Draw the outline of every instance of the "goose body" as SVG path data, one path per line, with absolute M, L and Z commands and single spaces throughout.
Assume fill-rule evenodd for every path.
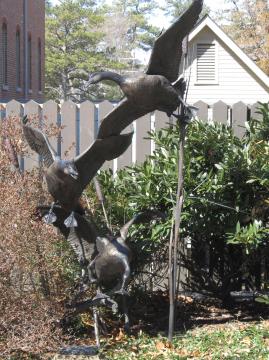
M 109 236 L 105 237 L 97 237 L 96 243 L 98 254 L 91 265 L 92 267 L 94 264 L 94 268 L 96 276 L 100 285 L 106 288 L 115 288 L 119 284 L 119 289 L 123 290 L 128 283 L 130 272 L 131 251 L 125 240 L 120 237 Z
M 129 77 L 125 77 L 113 72 L 107 71 L 92 74 L 89 79 L 89 84 L 95 84 L 103 80 L 111 80 L 117 83 L 121 88 L 126 98 L 104 118 L 100 125 L 97 137 L 101 139 L 109 136 L 118 134 L 133 121 L 152 111 L 159 110 L 165 112 L 169 117 L 172 115 L 179 117 L 174 113 L 180 104 L 185 110 L 185 120 L 189 120 L 192 116 L 192 111 L 195 109 L 184 102 L 183 97 L 185 90 L 185 83 L 180 78 L 178 81 L 179 69 L 182 53 L 182 44 L 184 39 L 192 29 L 197 21 L 201 12 L 203 4 L 203 0 L 193 0 L 189 8 L 181 15 L 179 19 L 157 38 L 155 42 L 146 72 L 133 78 Z
M 61 204 L 64 209 L 69 212 L 75 209 L 78 211 L 79 207 L 79 203 L 80 193 L 76 185 L 76 179 L 68 174 L 66 174 L 58 165 L 56 160 L 47 170 L 45 174 L 45 177 L 49 193 L 50 193 L 57 203 Z
M 163 111 L 163 109 L 167 108 L 167 112 L 171 112 L 175 111 L 180 104 L 178 93 L 168 80 L 164 76 L 158 75 L 149 75 L 143 74 L 136 78 L 128 78 L 120 85 L 122 90 L 130 102 L 139 106 L 143 107 L 150 112 L 157 109 Z
M 164 219 L 163 213 L 155 210 L 147 210 L 137 214 L 122 227 L 116 236 L 112 235 L 107 228 L 107 235 L 101 236 L 92 218 L 83 216 L 77 213 L 74 215 L 76 219 L 78 226 L 74 228 L 68 229 L 64 224 L 64 220 L 67 214 L 65 210 L 56 205 L 54 209 L 57 219 L 53 224 L 56 228 L 57 227 L 72 247 L 80 264 L 87 270 L 88 278 L 92 281 L 96 278 L 98 285 L 110 290 L 116 288 L 119 293 L 124 293 L 124 290 L 128 283 L 130 275 L 130 265 L 132 256 L 132 252 L 126 241 L 130 226 L 136 224 L 145 223 L 155 219 Z M 48 212 L 50 208 L 49 206 L 38 206 L 37 210 L 42 216 Z
M 65 211 L 70 212 L 77 211 L 81 213 L 82 210 L 79 204 L 79 199 L 84 189 L 93 178 L 104 163 L 105 161 L 114 159 L 121 155 L 129 146 L 132 140 L 132 133 L 115 136 L 111 136 L 105 139 L 97 139 L 81 154 L 71 160 L 64 160 L 60 158 L 50 144 L 45 134 L 41 131 L 27 124 L 27 119 L 23 119 L 23 133 L 31 149 L 38 153 L 43 159 L 46 169 L 45 174 L 48 190 L 56 202 L 62 206 Z M 73 212 L 67 222 L 67 226 L 77 225 L 73 218 Z

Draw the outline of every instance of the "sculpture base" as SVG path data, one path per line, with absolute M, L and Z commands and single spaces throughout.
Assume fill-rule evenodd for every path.
M 95 346 L 86 346 L 80 345 L 82 346 L 71 346 L 60 349 L 59 354 L 55 355 L 52 359 L 53 360 L 73 360 L 71 359 L 78 360 L 82 360 L 86 359 L 93 360 L 98 360 L 100 359 L 98 355 L 97 356 L 98 350 L 99 349 Z

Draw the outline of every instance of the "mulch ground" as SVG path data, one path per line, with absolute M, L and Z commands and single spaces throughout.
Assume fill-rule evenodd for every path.
M 269 306 L 257 302 L 249 295 L 245 296 L 238 294 L 234 302 L 227 307 L 223 306 L 222 302 L 218 299 L 199 294 L 189 294 L 179 294 L 176 311 L 176 319 L 175 330 L 182 332 L 203 325 L 223 324 L 233 321 L 248 322 L 269 319 Z M 169 305 L 169 297 L 167 292 L 159 291 L 149 294 L 132 295 L 128 301 L 129 305 L 130 323 L 130 334 L 135 335 L 142 331 L 153 336 L 158 333 L 166 333 L 168 325 Z M 102 323 L 101 328 L 104 336 L 114 336 L 120 332 L 123 327 L 123 317 L 120 319 L 112 314 L 111 310 L 102 310 L 101 315 Z M 79 334 L 72 333 L 77 337 L 93 337 L 93 321 L 89 312 L 89 316 L 83 314 L 82 321 L 85 326 L 79 328 Z M 67 331 L 73 332 L 72 325 Z
M 223 306 L 221 300 L 199 294 L 181 294 L 178 298 L 176 313 L 177 320 L 175 326 L 177 331 L 182 331 L 194 328 L 198 326 L 205 325 L 226 323 L 232 321 L 249 322 L 264 319 L 269 319 L 269 306 L 256 302 L 251 295 L 239 294 L 234 298 L 234 302 L 227 307 Z M 138 330 L 142 330 L 151 334 L 162 331 L 167 332 L 169 308 L 169 297 L 167 292 L 157 292 L 145 297 L 137 298 L 130 303 L 130 312 L 132 325 L 131 328 L 134 333 Z

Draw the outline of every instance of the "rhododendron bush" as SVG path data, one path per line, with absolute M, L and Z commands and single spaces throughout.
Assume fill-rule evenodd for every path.
M 70 292 L 72 265 L 72 255 L 63 239 L 52 226 L 45 225 L 36 215 L 36 206 L 41 203 L 49 203 L 51 200 L 46 192 L 46 188 L 42 180 L 42 170 L 36 169 L 30 172 L 19 172 L 17 156 L 32 156 L 28 152 L 28 147 L 23 139 L 20 119 L 14 117 L 3 120 L 0 124 L 0 137 L 1 141 L 0 152 L 0 287 L 0 354 L 5 357 L 13 353 L 24 352 L 36 354 L 48 351 L 59 345 L 60 330 L 57 324 L 62 316 L 62 302 Z M 52 134 L 57 130 L 50 126 L 48 133 Z M 37 127 L 37 120 L 33 118 L 33 121 Z

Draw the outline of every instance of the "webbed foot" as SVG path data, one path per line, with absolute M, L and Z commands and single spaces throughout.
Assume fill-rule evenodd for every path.
M 49 214 L 45 214 L 42 219 L 43 219 L 43 221 L 47 224 L 54 224 L 52 223 L 56 222 L 57 218 L 56 214 L 53 212 L 54 204 L 56 203 L 52 203 L 51 207 L 48 213 Z
M 116 294 L 124 296 L 129 296 L 129 294 L 126 290 L 122 288 L 122 289 L 115 291 L 114 294 Z
M 52 223 L 56 222 L 57 218 L 56 214 L 52 212 L 50 213 L 49 213 L 43 216 L 43 218 L 42 218 L 45 223 L 48 224 L 54 224 Z
M 67 228 L 77 227 L 78 225 L 76 218 L 75 220 L 74 212 L 72 211 L 69 217 L 65 219 L 64 224 Z
M 184 105 L 184 114 L 178 114 L 172 113 L 172 117 L 173 116 L 179 120 L 184 122 L 188 124 L 190 123 L 193 117 L 196 117 L 197 113 L 197 112 L 199 109 L 193 106 L 188 105 Z

